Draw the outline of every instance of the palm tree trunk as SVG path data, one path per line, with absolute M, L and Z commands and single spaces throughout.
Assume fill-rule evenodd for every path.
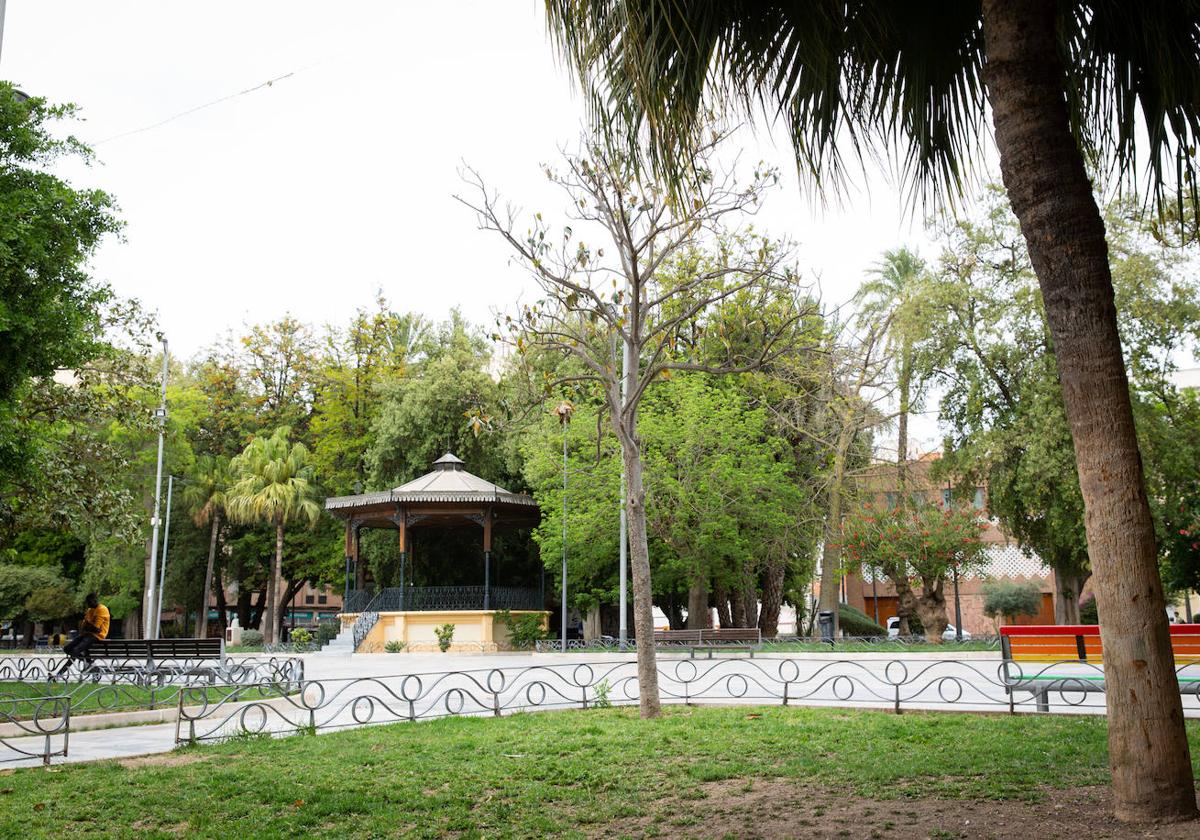
M 208 616 L 208 607 L 211 594 L 211 589 L 219 531 L 220 513 L 214 510 L 212 519 L 209 550 L 207 560 L 203 591 L 199 613 L 199 620 L 196 635 L 200 638 L 207 638 Z
M 1085 507 L 1085 528 L 1094 575 L 1104 649 L 1110 756 L 1116 817 L 1127 821 L 1189 819 L 1197 815 L 1194 782 L 1156 557 L 1156 541 L 1146 495 L 1118 329 L 1104 227 L 1076 140 L 1070 130 L 1055 30 L 1059 5 L 1038 0 L 984 0 L 985 76 L 1006 190 L 1021 226 L 1041 289 L 1057 359 Z
M 266 599 L 266 608 L 264 638 L 267 643 L 274 643 L 278 642 L 279 613 L 277 606 L 277 594 L 280 590 L 280 585 L 284 532 L 283 520 L 277 517 L 275 522 L 276 530 L 276 546 L 271 569 L 267 584 Z
M 908 416 L 910 408 L 911 374 L 911 346 L 906 342 L 901 352 L 902 357 L 898 380 L 899 401 L 897 427 L 898 431 L 897 450 L 897 492 L 898 504 L 902 509 L 907 506 L 907 462 L 908 440 Z
M 632 432 L 618 424 L 627 481 L 627 511 L 630 564 L 632 575 L 634 602 L 634 621 L 637 650 L 639 705 L 642 718 L 655 718 L 661 715 L 654 636 L 651 574 L 649 562 L 642 460 L 638 441 Z

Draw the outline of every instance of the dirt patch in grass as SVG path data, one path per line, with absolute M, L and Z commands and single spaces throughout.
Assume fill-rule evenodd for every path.
M 701 785 L 699 795 L 661 799 L 651 813 L 607 823 L 592 833 L 592 837 L 751 838 L 805 837 L 862 840 L 902 838 L 1026 840 L 1030 838 L 1086 838 L 1093 840 L 1124 838 L 1194 839 L 1200 831 L 1200 823 L 1127 825 L 1114 822 L 1108 788 L 1099 786 L 1047 791 L 1041 801 L 956 800 L 931 798 L 873 799 L 807 785 L 790 780 L 729 780 Z
M 117 761 L 123 768 L 131 770 L 148 767 L 171 767 L 188 765 L 210 760 L 212 755 L 191 751 L 189 752 L 170 752 L 124 759 Z

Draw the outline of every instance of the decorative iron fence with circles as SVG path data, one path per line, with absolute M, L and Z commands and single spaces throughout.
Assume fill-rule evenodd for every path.
M 664 703 L 756 704 L 850 706 L 903 710 L 952 710 L 1063 711 L 1104 713 L 1103 669 L 1086 663 L 1064 662 L 1028 670 L 1016 663 L 942 660 L 729 659 L 660 661 L 659 694 Z M 636 662 L 626 661 L 499 668 L 376 677 L 307 681 L 287 697 L 246 702 L 236 691 L 211 703 L 193 688 L 180 691 L 177 743 L 217 740 L 242 735 L 312 731 L 459 715 L 493 715 L 552 708 L 588 708 L 597 704 L 634 704 L 639 699 Z M 1200 666 L 1186 665 L 1178 670 L 1187 715 L 1200 717 Z
M 69 697 L 60 695 L 37 698 L 32 707 L 32 714 L 20 715 L 17 710 L 28 706 L 28 701 L 0 699 L 0 724 L 4 724 L 4 734 L 0 738 L 0 762 L 20 761 L 40 757 L 44 766 L 49 766 L 53 757 L 59 756 L 66 757 L 68 753 L 70 724 L 71 702 Z

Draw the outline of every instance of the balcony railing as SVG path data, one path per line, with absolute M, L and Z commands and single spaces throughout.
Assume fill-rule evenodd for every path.
M 374 590 L 350 590 L 345 613 L 377 612 L 480 610 L 543 610 L 542 597 L 538 589 L 514 587 L 443 586 L 439 587 L 399 587 Z

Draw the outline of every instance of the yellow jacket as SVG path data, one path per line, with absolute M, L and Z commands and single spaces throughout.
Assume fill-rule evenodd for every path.
M 83 622 L 96 628 L 96 632 L 90 632 L 90 634 L 101 640 L 105 639 L 109 630 L 110 622 L 110 613 L 106 606 L 100 603 L 97 607 L 86 610 L 83 617 Z

